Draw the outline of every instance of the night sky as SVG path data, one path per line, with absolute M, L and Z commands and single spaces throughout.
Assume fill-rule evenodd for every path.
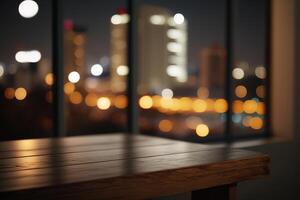
M 51 59 L 51 0 L 36 0 L 40 9 L 38 14 L 33 18 L 29 19 L 25 19 L 20 16 L 18 12 L 18 6 L 21 0 L 0 0 L 0 22 L 1 26 L 0 39 L 0 62 L 7 64 L 15 63 L 14 58 L 16 51 L 20 50 L 35 49 L 40 50 L 44 58 Z M 225 35 L 225 0 L 136 0 L 137 4 L 148 4 L 160 6 L 167 8 L 174 14 L 178 12 L 184 15 L 188 23 L 188 60 L 189 70 L 198 69 L 198 55 L 200 50 L 217 43 L 224 47 Z M 117 9 L 126 5 L 125 0 L 64 0 L 64 18 L 73 20 L 77 24 L 88 27 L 87 66 L 98 63 L 101 56 L 110 56 L 110 19 L 112 15 L 116 13 Z M 264 64 L 265 32 L 265 0 L 235 0 L 234 6 L 235 14 L 234 43 L 235 59 L 241 61 L 246 61 L 253 65 Z

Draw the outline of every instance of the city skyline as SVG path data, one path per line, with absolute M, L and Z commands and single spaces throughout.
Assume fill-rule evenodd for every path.
M 136 42 L 138 51 L 136 55 L 138 71 L 138 104 L 140 115 L 140 131 L 151 135 L 171 133 L 170 137 L 183 137 L 188 140 L 197 141 L 204 137 L 213 138 L 223 137 L 226 123 L 229 119 L 234 129 L 243 130 L 243 134 L 250 133 L 262 133 L 265 127 L 264 123 L 265 107 L 265 91 L 264 80 L 266 76 L 266 69 L 264 63 L 255 65 L 249 60 L 234 60 L 231 77 L 225 77 L 227 55 L 224 43 L 225 33 L 225 22 L 218 19 L 225 14 L 223 5 L 214 6 L 206 1 L 195 3 L 195 7 L 199 6 L 203 12 L 199 12 L 187 5 L 175 8 L 179 5 L 166 6 L 167 1 L 144 1 L 137 5 Z M 124 7 L 117 7 L 113 4 L 108 4 L 105 12 L 99 12 L 99 17 L 92 17 L 92 10 L 86 11 L 87 7 L 97 8 L 96 4 L 82 5 L 78 3 L 71 4 L 65 12 L 64 23 L 64 76 L 65 110 L 67 133 L 73 135 L 88 131 L 92 132 L 117 131 L 126 130 L 126 112 L 127 106 L 126 87 L 126 76 L 131 67 L 127 65 L 127 24 L 130 18 Z M 1 89 L 3 87 L 3 100 L 6 110 L 17 104 L 16 111 L 23 106 L 35 109 L 33 102 L 43 101 L 51 109 L 53 100 L 52 87 L 55 80 L 51 70 L 51 58 L 44 54 L 44 48 L 33 47 L 29 49 L 24 47 L 15 49 L 14 58 L 15 71 L 7 72 L 6 66 L 2 67 Z M 43 120 L 40 124 L 42 132 L 49 132 L 51 117 L 42 110 L 36 110 L 32 113 L 40 115 Z M 27 35 L 20 35 L 29 39 L 25 41 L 29 43 L 36 38 L 39 44 L 51 43 L 45 35 L 39 33 L 39 29 L 34 29 L 37 36 L 31 38 Z M 24 19 L 27 24 L 39 22 L 39 17 L 43 10 L 43 4 L 39 4 L 40 9 L 33 18 Z M 229 103 L 224 93 L 227 89 L 233 90 L 232 97 L 233 101 Z M 228 118 L 227 112 L 230 104 L 231 103 L 233 115 Z M 226 78 L 233 79 L 230 88 L 225 83 Z M 265 37 L 263 30 L 258 37 Z M 13 69 L 12 65 L 8 65 L 8 70 Z M 264 55 L 259 47 L 258 53 Z M 214 8 L 214 13 L 207 12 Z M 10 78 L 15 82 L 7 82 Z M 265 44 L 257 44 L 261 47 Z M 38 41 L 44 37 L 43 41 Z
M 17 10 L 18 2 L 3 0 L 6 8 L 0 15 L 4 15 L 0 20 L 0 24 L 6 25 L 11 24 L 15 24 L 15 26 L 11 26 L 11 32 L 4 31 L 2 36 L 9 39 L 0 41 L 0 48 L 1 52 L 7 52 L 0 55 L 0 61 L 8 66 L 14 62 L 14 56 L 17 50 L 21 50 L 36 49 L 41 51 L 42 57 L 51 60 L 51 6 L 50 1 L 37 1 L 40 5 L 40 11 L 36 17 L 32 19 L 23 19 L 18 15 Z M 160 6 L 167 7 L 175 14 L 177 12 L 183 13 L 185 17 L 189 21 L 188 44 L 188 69 L 191 73 L 198 70 L 197 57 L 198 51 L 202 48 L 206 48 L 216 43 L 224 47 L 225 21 L 225 3 L 222 1 L 217 4 L 210 1 L 198 1 L 199 6 L 190 7 L 179 1 L 176 5 L 170 3 L 167 1 L 144 1 L 142 2 Z M 79 1 L 64 1 L 65 9 L 64 19 L 71 19 L 74 23 L 86 26 L 88 28 L 87 37 L 88 41 L 87 46 L 87 66 L 90 67 L 94 64 L 99 63 L 101 58 L 105 58 L 110 57 L 110 40 L 109 36 L 111 16 L 117 13 L 118 8 L 126 6 L 124 1 L 111 1 L 105 4 L 106 9 L 102 8 L 101 4 L 91 0 L 89 4 L 84 5 Z M 239 61 L 247 61 L 251 64 L 256 65 L 264 64 L 263 55 L 264 48 L 257 48 L 251 37 L 250 31 L 262 32 L 263 36 L 264 21 L 262 21 L 252 29 L 248 30 L 247 27 L 257 21 L 256 18 L 262 18 L 264 6 L 259 6 L 255 14 L 249 18 L 249 13 L 245 12 L 237 14 L 241 15 L 242 19 L 246 17 L 249 23 L 245 24 L 242 20 L 236 22 L 237 33 L 239 37 L 236 42 L 236 57 L 240 57 Z M 102 17 L 92 17 L 98 7 Z M 261 45 L 263 37 L 257 39 L 257 43 Z M 214 11 L 210 14 L 206 13 L 214 7 Z M 244 45 L 242 46 L 238 45 L 241 40 Z M 255 3 L 250 3 L 250 6 L 255 5 Z M 251 7 L 245 10 L 251 11 Z M 31 32 L 34 28 L 36 32 Z M 36 33 L 38 37 L 33 37 Z M 242 47 L 247 45 L 247 49 Z M 245 7 L 247 4 L 240 7 Z

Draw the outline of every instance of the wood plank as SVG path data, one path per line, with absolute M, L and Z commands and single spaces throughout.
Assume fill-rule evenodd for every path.
M 0 152 L 25 150 L 29 150 L 46 149 L 50 148 L 54 145 L 65 147 L 83 146 L 88 145 L 112 144 L 117 143 L 126 142 L 128 135 L 123 133 L 114 133 L 112 134 L 103 134 L 84 136 L 78 136 L 66 137 L 57 139 L 53 138 L 33 139 L 29 139 L 10 141 L 1 142 Z M 145 141 L 150 141 L 157 140 L 155 141 L 165 140 L 161 138 L 141 135 L 136 135 L 132 138 L 134 142 Z M 171 141 L 173 140 L 168 140 Z
M 123 159 L 148 157 L 151 156 L 157 156 L 180 153 L 189 152 L 200 151 L 210 151 L 210 147 L 199 145 L 194 144 L 178 143 L 157 143 L 154 145 L 145 145 L 141 146 L 141 143 L 137 144 L 133 144 L 133 151 L 130 155 L 126 153 L 126 148 L 119 148 L 116 147 L 108 148 L 112 146 L 105 146 L 101 149 L 99 146 L 97 150 L 90 151 L 86 151 L 72 152 L 62 153 L 58 156 L 55 154 L 51 154 L 51 152 L 47 152 L 50 154 L 19 157 L 2 159 L 0 161 L 0 176 L 2 171 L 3 172 L 32 169 L 37 168 L 57 167 L 59 166 L 76 165 L 80 164 L 100 162 L 118 160 Z M 60 157 L 60 162 L 53 163 L 53 157 L 57 156 L 59 159 Z
M 39 149 L 19 149 L 7 151 L 4 151 L 0 152 L 0 159 L 15 158 L 27 157 L 32 156 L 38 156 L 49 155 L 57 153 L 62 154 L 81 152 L 97 151 L 101 150 L 118 149 L 123 149 L 127 148 L 128 144 L 125 142 L 119 141 L 121 142 L 115 143 L 96 143 L 81 145 L 73 146 L 65 145 L 64 143 L 48 145 L 48 147 L 47 148 Z M 174 141 L 170 140 L 163 140 L 157 139 L 159 140 L 153 139 L 155 140 L 136 140 L 132 141 L 132 147 L 149 146 L 153 146 L 169 144 L 174 144 Z M 59 151 L 56 150 L 59 149 Z
M 153 198 L 166 195 L 171 195 L 183 192 L 187 192 L 193 190 L 215 187 L 219 185 L 230 184 L 264 175 L 268 173 L 268 169 L 266 168 L 266 164 L 253 164 L 246 162 L 244 168 L 236 164 L 236 168 L 218 164 L 210 165 L 206 165 L 201 167 L 177 168 L 170 170 L 156 171 L 152 173 L 142 173 L 138 175 L 126 176 L 122 176 L 120 172 L 120 177 L 101 179 L 96 179 L 92 181 L 78 182 L 71 184 L 55 184 L 55 186 L 49 187 L 43 187 L 42 183 L 39 184 L 39 187 L 26 190 L 20 190 L 17 192 L 7 193 L 3 194 L 11 198 L 18 197 L 30 197 L 27 199 L 38 199 L 42 198 L 51 199 L 136 199 Z M 19 181 L 23 186 L 26 182 Z
M 3 156 L 0 160 L 0 195 L 8 198 L 33 199 L 134 199 L 154 198 L 159 196 L 168 195 L 231 184 L 269 174 L 269 156 L 253 152 L 228 148 L 213 148 L 208 145 L 194 144 L 165 139 L 142 136 L 134 136 L 130 139 L 121 135 L 105 136 L 100 136 L 90 139 L 84 136 L 82 141 L 77 137 L 61 139 L 57 148 L 52 139 L 42 140 L 34 140 L 35 146 L 15 149 L 9 146 L 9 142 L 4 143 L 8 150 L 2 149 Z M 18 141 L 10 143 L 19 146 Z
M 246 155 L 244 151 L 234 150 L 225 153 L 224 154 L 220 148 L 219 151 L 207 152 L 194 152 L 148 157 L 129 160 L 124 159 L 120 160 L 81 164 L 83 165 L 73 165 L 51 168 L 40 168 L 3 173 L 1 174 L 0 185 L 8 189 L 17 188 L 15 189 L 36 187 L 85 181 L 110 178 L 122 176 L 134 175 L 158 171 L 173 170 L 173 169 L 202 166 L 204 170 L 202 170 L 203 175 L 207 175 L 207 171 L 205 171 L 208 165 L 215 165 L 213 164 L 223 165 L 221 170 L 219 166 L 214 173 L 219 173 L 228 170 L 235 170 L 239 171 L 261 165 L 264 166 L 268 160 L 265 156 L 257 157 L 256 154 L 248 154 Z M 59 180 L 55 180 L 55 177 L 58 174 L 62 175 Z M 54 182 L 50 181 L 49 180 L 54 180 Z M 241 162 L 240 159 L 244 159 Z M 60 162 L 59 158 L 57 161 Z

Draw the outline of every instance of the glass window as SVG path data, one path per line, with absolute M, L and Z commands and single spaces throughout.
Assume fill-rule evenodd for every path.
M 269 0 L 138 0 L 132 1 L 134 9 L 133 18 L 127 10 L 128 0 L 77 0 L 60 0 L 63 12 L 61 29 L 63 53 L 61 60 L 56 60 L 56 54 L 52 57 L 52 51 L 60 41 L 52 40 L 53 25 L 52 6 L 54 1 L 46 0 L 1 0 L 0 5 L 0 20 L 1 28 L 0 50 L 0 140 L 24 138 L 51 137 L 57 124 L 52 119 L 59 119 L 60 113 L 54 113 L 61 107 L 55 104 L 63 95 L 54 100 L 56 89 L 52 90 L 55 75 L 60 75 L 57 69 L 63 69 L 63 83 L 57 84 L 64 92 L 64 109 L 61 109 L 64 116 L 66 136 L 118 132 L 123 132 L 129 129 L 130 116 L 137 116 L 137 113 L 126 112 L 134 106 L 138 109 L 138 118 L 136 122 L 140 133 L 186 140 L 196 142 L 230 139 L 265 135 L 268 130 L 268 122 L 269 52 Z M 138 95 L 137 102 L 128 103 L 128 97 L 136 87 Z M 136 67 L 133 73 L 138 81 L 137 86 L 128 76 L 132 67 Z M 63 68 L 59 68 L 55 65 L 52 73 L 52 59 L 58 63 L 62 60 Z M 128 66 L 127 58 L 133 54 L 133 66 Z M 133 46 L 128 47 L 128 36 L 134 39 Z M 128 22 L 133 24 L 133 31 L 128 32 Z M 127 82 L 134 83 L 128 87 Z
M 267 52 L 268 38 L 267 34 L 268 30 L 268 0 L 254 0 L 250 1 L 246 0 L 235 0 L 233 10 L 234 15 L 233 20 L 233 51 L 232 55 L 233 59 L 232 74 L 233 79 L 231 88 L 233 101 L 232 108 L 233 113 L 232 118 L 232 133 L 238 137 L 241 136 L 263 134 L 266 130 L 266 109 L 267 79 L 268 58 Z
M 225 97 L 226 57 L 225 37 L 226 1 L 215 0 L 211 1 L 201 0 L 190 0 L 186 1 L 176 0 L 166 0 L 162 1 L 154 0 L 137 1 L 137 30 L 138 34 L 137 43 L 137 56 L 139 83 L 138 87 L 140 112 L 140 129 L 142 133 L 183 139 L 195 141 L 200 141 L 204 138 L 208 139 L 223 138 L 224 134 L 224 128 L 228 106 Z
M 126 88 L 126 76 L 128 72 L 127 59 L 127 44 L 126 35 L 127 31 L 126 27 L 129 17 L 125 8 L 126 4 L 125 0 L 104 1 L 92 0 L 78 1 L 68 0 L 64 0 L 63 6 L 64 10 L 64 81 L 65 103 L 66 129 L 67 135 L 74 135 L 102 133 L 124 131 L 126 127 L 126 109 L 127 105 Z
M 0 50 L 0 132 L 0 140 L 25 138 L 48 137 L 52 135 L 52 97 L 51 86 L 53 83 L 53 77 L 51 67 L 51 1 L 45 0 L 33 2 L 24 1 L 0 0 L 0 21 L 1 27 Z M 28 5 L 31 9 L 28 10 Z

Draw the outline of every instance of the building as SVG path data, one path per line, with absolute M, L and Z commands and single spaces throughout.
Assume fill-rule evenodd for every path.
M 155 6 L 150 6 L 141 6 L 138 11 L 137 38 L 137 55 L 136 53 L 139 78 L 139 93 L 160 93 L 165 88 L 173 88 L 187 81 L 187 24 L 183 17 L 180 13 L 180 19 L 175 18 L 168 9 Z M 119 73 L 127 64 L 126 58 L 127 54 L 126 41 L 127 23 L 129 19 L 127 13 L 119 13 L 111 17 L 112 26 L 111 35 L 112 35 L 111 46 L 112 61 L 111 72 L 111 83 L 113 92 L 124 91 L 126 87 L 124 73 Z
M 125 10 L 120 9 L 118 13 L 112 16 L 111 21 L 111 56 L 110 81 L 111 89 L 113 93 L 121 93 L 125 91 L 126 89 L 126 76 L 128 72 L 127 59 L 127 25 L 129 18 L 129 17 Z
M 85 81 L 86 73 L 86 28 L 84 27 L 73 24 L 73 22 L 67 19 L 64 23 L 64 68 L 65 80 L 67 80 L 68 74 L 73 71 L 77 71 L 80 75 L 80 79 Z M 79 85 L 83 84 L 84 83 L 80 80 Z
M 216 94 L 212 94 L 212 96 L 219 96 L 220 91 L 224 90 L 225 85 L 226 71 L 226 50 L 222 47 L 217 44 L 216 44 L 212 46 L 211 47 L 202 49 L 200 53 L 200 63 L 200 78 L 199 76 L 200 82 L 200 87 L 203 88 L 207 88 L 210 92 L 210 94 L 213 90 Z
M 163 88 L 172 88 L 179 85 L 181 83 L 187 81 L 187 60 L 186 56 L 187 52 L 187 24 L 182 14 L 179 15 L 182 17 L 181 21 L 175 21 L 171 12 L 167 9 L 155 6 L 146 6 L 142 6 L 139 11 L 138 32 L 138 63 L 140 79 L 139 89 L 140 93 L 160 93 Z

